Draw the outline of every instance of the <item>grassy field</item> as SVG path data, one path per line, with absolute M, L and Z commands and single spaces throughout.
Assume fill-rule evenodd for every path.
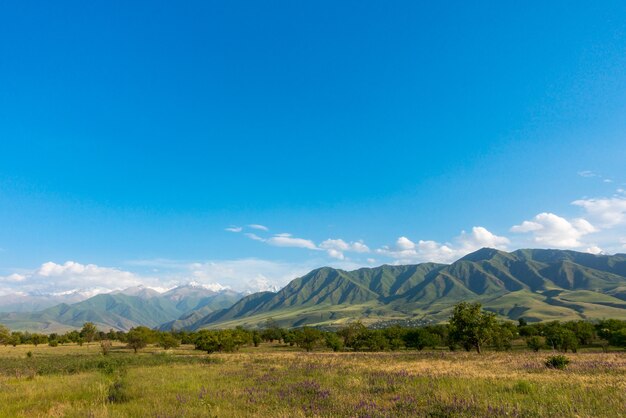
M 572 361 L 568 369 L 561 371 L 546 368 L 543 364 L 550 352 L 473 353 L 437 351 L 378 353 L 299 352 L 287 347 L 265 345 L 258 348 L 248 348 L 238 353 L 206 355 L 187 346 L 167 352 L 156 348 L 149 348 L 135 355 L 118 345 L 107 357 L 100 355 L 98 345 L 86 346 L 38 346 L 0 347 L 0 417 L 38 416 L 123 417 L 127 416 L 176 417 L 234 417 L 257 416 L 272 417 L 305 416 L 390 417 L 414 416 L 441 417 L 457 416 L 570 417 L 600 416 L 609 417 L 626 416 L 626 353 L 587 352 L 567 355 Z

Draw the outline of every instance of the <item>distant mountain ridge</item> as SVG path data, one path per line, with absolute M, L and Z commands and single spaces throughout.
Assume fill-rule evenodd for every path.
M 239 325 L 254 327 L 271 318 L 284 326 L 312 325 L 334 327 L 354 319 L 360 319 L 368 323 L 410 319 L 426 323 L 447 320 L 453 305 L 461 301 L 480 301 L 486 309 L 493 311 L 505 318 L 516 319 L 522 316 L 529 320 L 562 319 L 626 318 L 626 254 L 598 255 L 562 250 L 525 249 L 509 252 L 488 248 L 483 248 L 448 265 L 432 263 L 398 266 L 385 265 L 374 268 L 363 268 L 351 272 L 327 267 L 314 270 L 290 283 L 278 292 L 261 292 L 244 297 L 229 308 L 202 315 L 193 312 L 184 320 L 167 325 L 189 329 L 234 327 Z
M 78 291 L 59 294 L 12 294 L 0 296 L 0 314 L 3 312 L 32 312 L 41 310 L 63 303 L 71 304 L 79 302 L 88 298 L 94 295 L 85 293 Z
M 0 322 L 15 330 L 21 330 L 45 332 L 57 332 L 81 327 L 84 322 L 93 322 L 101 329 L 127 330 L 140 325 L 155 327 L 195 311 L 200 311 L 206 314 L 228 307 L 241 298 L 243 294 L 227 289 L 214 291 L 198 285 L 186 284 L 162 293 L 147 287 L 141 286 L 100 294 L 72 304 L 63 303 L 34 312 L 22 312 L 0 313 Z

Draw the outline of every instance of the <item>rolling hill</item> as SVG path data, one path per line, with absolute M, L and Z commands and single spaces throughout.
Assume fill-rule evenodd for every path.
M 369 323 L 409 320 L 424 323 L 444 321 L 449 317 L 452 306 L 461 301 L 480 301 L 486 309 L 496 312 L 501 318 L 516 319 L 524 316 L 528 321 L 613 318 L 626 319 L 626 254 L 608 255 L 595 255 L 573 251 L 530 249 L 508 252 L 487 248 L 483 248 L 448 265 L 431 263 L 400 266 L 385 266 L 347 271 L 326 267 L 314 270 L 290 283 L 278 292 L 262 292 L 246 296 L 228 308 L 208 313 L 200 311 L 191 312 L 179 321 L 168 323 L 164 329 L 175 328 L 197 329 L 204 328 L 226 328 L 241 325 L 255 328 L 271 317 L 281 325 L 290 327 L 306 325 L 334 327 L 356 319 Z

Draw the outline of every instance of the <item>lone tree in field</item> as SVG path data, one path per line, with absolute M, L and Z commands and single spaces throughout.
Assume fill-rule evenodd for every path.
M 494 313 L 483 311 L 480 303 L 472 303 L 462 302 L 454 306 L 453 314 L 450 320 L 450 337 L 452 341 L 459 344 L 467 350 L 476 349 L 477 353 L 481 353 L 481 348 L 490 342 L 494 333 L 498 329 L 498 324 Z
M 152 342 L 153 338 L 153 332 L 148 328 L 144 326 L 139 326 L 128 331 L 126 336 L 127 348 L 133 348 L 135 355 L 139 349 L 142 349 L 146 347 L 148 343 Z

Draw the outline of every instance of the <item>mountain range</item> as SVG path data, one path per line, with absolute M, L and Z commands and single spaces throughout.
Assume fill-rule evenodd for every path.
M 528 249 L 506 252 L 488 248 L 483 248 L 450 264 L 425 263 L 416 265 L 384 266 L 347 271 L 325 267 L 313 271 L 291 282 L 279 292 L 261 292 L 244 297 L 229 308 L 212 312 L 202 317 L 190 314 L 187 319 L 166 325 L 189 329 L 212 328 L 228 328 L 238 326 L 255 327 L 271 318 L 282 326 L 292 327 L 305 325 L 335 327 L 358 318 L 368 324 L 410 321 L 423 324 L 448 320 L 453 305 L 461 301 L 480 301 L 485 309 L 495 312 L 502 318 L 514 320 L 523 317 L 529 321 L 615 318 L 626 319 L 626 254 L 608 255 L 596 255 L 572 251 Z
M 522 317 L 529 321 L 615 318 L 626 319 L 626 254 L 598 255 L 562 250 L 526 249 L 508 252 L 484 247 L 450 264 L 426 263 L 414 265 L 386 265 L 349 271 L 327 267 L 320 268 L 293 280 L 278 292 L 258 292 L 246 296 L 229 290 L 215 291 L 196 286 L 182 286 L 163 293 L 141 287 L 96 296 L 74 304 L 63 303 L 34 313 L 17 312 L 0 314 L 0 322 L 14 329 L 42 330 L 47 331 L 80 327 L 85 321 L 91 321 L 103 329 L 111 328 L 124 330 L 141 325 L 167 330 L 174 329 L 229 328 L 237 326 L 257 327 L 270 319 L 285 327 L 311 326 L 336 327 L 357 319 L 371 325 L 406 322 L 420 325 L 448 320 L 453 306 L 460 301 L 480 301 L 485 309 L 495 312 L 502 318 L 514 320 Z
M 143 325 L 153 328 L 193 312 L 201 312 L 205 314 L 228 307 L 241 298 L 243 294 L 227 289 L 215 291 L 193 284 L 187 284 L 162 293 L 150 288 L 139 286 L 94 296 L 72 304 L 63 303 L 34 312 L 22 312 L 0 313 L 0 322 L 12 329 L 50 333 L 80 328 L 86 322 L 93 322 L 99 329 L 106 330 L 112 329 L 126 331 L 133 327 Z

